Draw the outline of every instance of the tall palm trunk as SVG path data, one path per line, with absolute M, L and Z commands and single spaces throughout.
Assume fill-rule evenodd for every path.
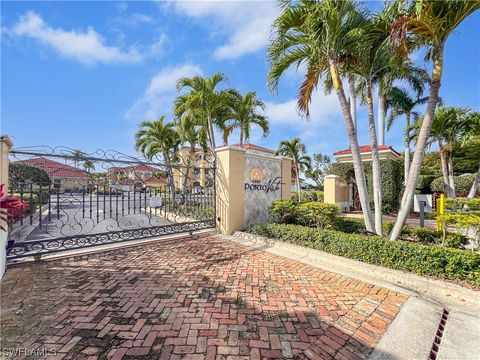
M 355 177 L 361 205 L 364 219 L 367 230 L 373 232 L 374 230 L 374 225 L 371 214 L 364 168 L 363 162 L 361 158 L 356 131 L 340 77 L 339 76 L 336 62 L 330 61 L 329 64 L 333 85 L 338 97 L 342 111 L 347 132 L 352 155 Z
M 375 218 L 375 232 L 379 235 L 383 235 L 382 206 L 382 199 L 381 176 L 380 160 L 378 150 L 377 138 L 375 126 L 371 81 L 367 79 L 367 92 L 368 114 L 369 128 L 371 144 L 372 165 L 373 185 L 374 210 Z
M 404 163 L 404 181 L 406 182 L 408 176 L 410 165 L 410 140 L 409 135 L 410 123 L 410 119 L 411 115 L 410 112 L 406 112 L 406 127 L 405 142 Z
M 187 161 L 185 173 L 183 180 L 182 189 L 185 194 L 187 191 L 187 184 L 189 177 L 191 163 L 195 152 L 194 144 L 190 144 L 190 150 Z
M 244 127 L 240 126 L 240 143 L 241 147 L 243 146 L 244 136 L 243 128 Z
M 216 148 L 215 142 L 215 138 L 213 124 L 210 114 L 207 114 L 207 118 L 208 134 L 210 139 L 210 145 L 212 149 L 212 151 L 215 151 L 215 146 Z
M 379 145 L 384 145 L 385 143 L 385 126 L 386 106 L 385 99 L 384 95 L 380 92 L 380 88 L 379 90 L 378 99 L 378 117 L 379 139 Z
M 171 166 L 171 162 L 169 154 L 163 154 L 165 162 L 167 166 L 167 171 L 166 169 L 167 175 L 167 179 L 169 190 L 169 194 L 171 197 L 173 204 L 173 209 L 175 209 L 176 203 L 175 185 L 174 180 L 174 176 L 173 171 Z
M 477 191 L 480 184 L 480 165 L 471 188 L 468 195 L 468 198 L 471 199 L 475 197 Z
M 353 123 L 354 123 L 355 129 L 357 129 L 357 115 L 356 106 L 355 85 L 355 80 L 352 74 L 348 77 L 349 91 L 349 105 Z
M 413 203 L 413 198 L 420 171 L 422 165 L 428 138 L 432 125 L 435 109 L 437 105 L 439 97 L 439 91 L 441 84 L 441 80 L 443 68 L 443 47 L 437 49 L 434 55 L 434 64 L 429 98 L 426 111 L 418 137 L 413 158 L 408 176 L 397 219 L 390 235 L 390 239 L 395 240 L 399 238 L 402 228 L 405 223 Z
M 451 192 L 450 196 L 451 198 L 455 198 L 456 197 L 456 193 L 454 179 L 453 160 L 453 156 L 452 152 L 448 152 L 447 154 L 448 168 L 448 177 L 450 192 Z
M 440 165 L 441 168 L 445 191 L 448 197 L 450 194 L 449 188 L 448 171 L 448 166 L 445 153 L 441 144 L 439 145 Z
M 298 200 L 300 203 L 301 199 L 301 191 L 300 184 L 299 167 L 297 162 L 295 160 L 295 166 L 296 178 L 296 182 L 297 192 Z

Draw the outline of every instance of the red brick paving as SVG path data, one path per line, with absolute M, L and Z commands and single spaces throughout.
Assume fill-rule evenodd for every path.
M 251 359 L 285 358 L 308 359 L 365 359 L 396 316 L 406 297 L 383 288 L 325 271 L 291 260 L 248 248 L 213 237 L 202 237 L 166 241 L 86 256 L 13 267 L 8 270 L 2 282 L 1 332 L 3 349 L 20 348 L 34 358 L 49 350 L 48 359 Z

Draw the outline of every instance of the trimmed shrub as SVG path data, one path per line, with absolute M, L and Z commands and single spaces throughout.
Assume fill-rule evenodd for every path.
M 318 228 L 332 228 L 334 225 L 339 215 L 339 208 L 334 204 L 330 204 L 315 202 L 309 202 L 305 203 L 302 203 L 297 206 L 298 218 L 300 222 L 306 225 L 311 226 L 315 226 Z
M 357 233 L 366 231 L 364 220 L 362 219 L 343 217 L 339 217 L 335 223 L 333 227 L 333 229 L 347 233 Z
M 477 174 L 465 174 L 467 175 L 454 176 L 454 180 L 456 193 L 457 196 L 467 196 L 470 190 L 476 175 Z M 432 181 L 430 187 L 433 192 L 445 192 L 445 186 L 444 182 L 443 177 L 439 177 Z M 480 194 L 480 190 L 478 190 L 476 194 Z
M 284 223 L 294 223 L 297 219 L 297 202 L 290 200 L 274 200 L 269 207 L 269 213 L 277 222 Z
M 459 198 L 451 199 L 453 198 L 448 198 L 446 199 L 445 200 L 445 208 L 449 210 L 462 211 L 480 211 L 480 198 L 475 198 L 471 199 L 465 198 Z
M 465 281 L 470 284 L 480 285 L 480 254 L 472 251 L 453 249 L 399 241 L 390 241 L 384 238 L 376 236 L 367 236 L 359 234 L 347 234 L 340 231 L 315 229 L 297 225 L 265 223 L 248 226 L 247 232 L 254 234 L 320 250 L 332 254 L 360 261 L 393 269 L 411 272 L 421 275 L 435 276 L 441 278 Z
M 473 245 L 475 249 L 480 249 L 480 215 L 476 214 L 468 213 L 456 212 L 458 213 L 449 213 L 438 217 L 438 221 L 439 221 L 444 225 L 444 229 L 450 225 L 454 226 L 459 229 L 472 233 L 473 237 Z
M 383 160 L 380 162 L 382 178 L 382 202 L 383 212 L 390 213 L 398 209 L 399 205 L 399 196 L 402 189 L 403 179 L 403 171 L 401 161 L 395 160 Z M 333 163 L 329 169 L 330 173 L 339 176 L 343 181 L 347 180 L 349 176 L 354 176 L 353 163 Z M 364 162 L 365 171 L 366 175 L 370 202 L 373 207 L 373 178 L 371 162 Z
M 431 184 L 437 177 L 436 175 L 419 175 L 418 182 L 416 188 L 421 194 L 427 194 L 432 192 L 431 187 L 430 188 Z

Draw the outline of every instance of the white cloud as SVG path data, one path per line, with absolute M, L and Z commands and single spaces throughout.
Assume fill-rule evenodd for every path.
M 167 35 L 163 32 L 161 32 L 159 36 L 156 39 L 149 47 L 149 55 L 157 58 L 161 56 L 165 53 L 167 46 L 170 42 L 170 40 Z
M 298 124 L 301 120 L 305 121 L 305 124 L 310 124 L 310 126 L 314 126 L 327 124 L 328 122 L 341 116 L 341 110 L 337 98 L 334 94 L 324 95 L 323 93 L 315 92 L 312 97 L 312 101 L 310 105 L 310 120 L 307 122 L 298 111 L 297 106 L 297 99 L 293 99 L 280 103 L 266 102 L 266 113 L 269 119 L 272 124 Z
M 155 22 L 154 18 L 148 15 L 141 13 L 137 13 L 127 14 L 123 11 L 120 11 L 121 15 L 120 15 L 116 17 L 111 20 L 111 23 L 121 25 L 125 25 L 130 27 L 134 27 L 138 25 L 147 24 L 151 24 Z
M 202 70 L 198 65 L 192 64 L 183 64 L 173 67 L 166 67 L 153 76 L 140 99 L 128 110 L 125 116 L 128 119 L 134 121 L 140 121 L 157 118 L 160 114 L 171 115 L 172 103 L 176 95 L 176 82 L 183 77 L 189 77 L 203 74 Z
M 62 56 L 78 61 L 83 64 L 92 65 L 98 63 L 136 63 L 142 61 L 143 57 L 136 48 L 131 47 L 126 51 L 114 46 L 107 46 L 102 36 L 89 26 L 86 31 L 76 30 L 67 31 L 60 28 L 52 28 L 37 14 L 31 11 L 20 17 L 18 23 L 11 28 L 9 33 L 18 36 L 23 36 L 32 38 L 52 48 Z
M 266 1 L 179 1 L 172 4 L 168 3 L 167 7 L 173 5 L 176 11 L 193 18 L 205 18 L 212 19 L 214 22 L 209 22 L 213 36 L 223 35 L 227 35 L 228 39 L 225 43 L 215 49 L 214 56 L 218 59 L 234 59 L 246 54 L 253 53 L 263 48 L 267 45 L 270 33 L 270 28 L 272 23 L 278 14 L 278 10 L 274 2 Z

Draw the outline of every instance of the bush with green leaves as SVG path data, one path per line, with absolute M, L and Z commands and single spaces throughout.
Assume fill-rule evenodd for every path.
M 469 250 L 461 250 L 401 241 L 393 241 L 377 236 L 368 236 L 360 234 L 348 234 L 340 231 L 319 229 L 296 225 L 268 223 L 262 223 L 249 226 L 246 232 L 320 250 L 328 253 L 393 269 L 415 273 L 419 275 L 435 276 L 441 278 L 456 280 L 461 280 L 469 284 L 480 285 L 480 254 Z
M 274 200 L 269 207 L 269 213 L 277 222 L 284 223 L 294 223 L 297 219 L 297 202 L 292 200 Z
M 453 226 L 460 230 L 467 232 L 472 235 L 472 242 L 475 250 L 480 250 L 480 215 L 476 214 L 457 212 L 459 213 L 449 213 L 442 215 L 438 217 L 437 221 L 440 221 L 443 226 L 445 231 L 448 226 Z
M 427 194 L 431 193 L 431 187 L 430 189 L 431 183 L 438 177 L 435 175 L 419 175 L 419 176 L 416 188 L 417 191 L 422 194 Z
M 402 190 L 403 178 L 403 172 L 402 163 L 397 160 L 383 160 L 380 162 L 382 178 L 382 205 L 384 213 L 391 213 L 398 209 L 399 205 L 399 197 Z M 353 163 L 334 163 L 329 168 L 329 173 L 339 176 L 345 182 L 349 177 L 354 177 Z M 364 164 L 367 181 L 370 202 L 373 207 L 373 176 L 371 162 L 365 162 Z
M 38 195 L 34 193 L 25 192 L 21 194 L 19 193 L 14 193 L 13 195 L 17 198 L 22 200 L 23 201 L 28 201 L 29 203 L 29 208 L 30 212 L 34 211 L 38 208 L 39 204 L 39 197 Z
M 366 230 L 364 221 L 362 219 L 347 217 L 338 217 L 333 227 L 333 229 L 347 233 L 356 233 L 365 232 Z
M 50 179 L 48 175 L 44 170 L 34 166 L 25 163 L 20 161 L 15 162 L 11 162 L 9 165 L 9 182 L 11 187 L 15 190 L 20 190 L 22 182 L 26 188 L 25 187 L 23 191 L 30 190 L 30 184 L 45 186 L 48 186 L 50 183 Z
M 455 190 L 457 196 L 467 196 L 470 190 L 476 175 L 477 174 L 465 174 L 467 175 L 454 176 Z M 432 181 L 430 187 L 432 192 L 445 192 L 445 186 L 444 182 L 443 177 L 439 177 Z M 476 195 L 480 195 L 480 190 L 478 190 Z
M 480 211 L 480 198 L 475 198 L 471 199 L 465 198 L 446 198 L 445 201 L 445 209 L 452 211 L 469 211 L 467 212 L 476 211 Z
M 334 204 L 330 204 L 315 202 L 309 202 L 305 203 L 297 204 L 297 211 L 299 220 L 306 225 L 311 226 L 315 226 L 318 228 L 332 228 L 334 225 L 339 215 L 339 208 Z

